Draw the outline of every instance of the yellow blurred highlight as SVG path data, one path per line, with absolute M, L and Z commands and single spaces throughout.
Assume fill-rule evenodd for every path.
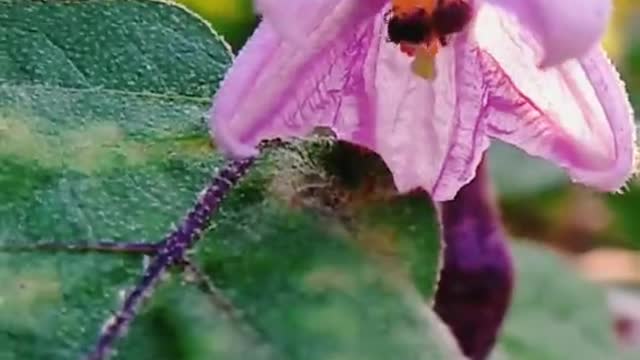
M 177 1 L 187 6 L 205 18 L 212 19 L 223 18 L 227 21 L 243 21 L 251 17 L 251 11 L 249 11 L 248 2 L 239 0 L 179 0 Z
M 250 0 L 175 0 L 201 16 L 211 24 L 218 34 L 222 36 L 235 50 L 239 49 L 244 43 L 247 37 L 252 33 L 256 18 L 253 8 L 253 2 Z
M 604 39 L 603 44 L 609 55 L 615 62 L 625 55 L 626 31 L 630 16 L 633 8 L 637 9 L 640 4 L 639 4 L 638 0 L 615 0 L 614 2 L 615 8 L 613 18 Z

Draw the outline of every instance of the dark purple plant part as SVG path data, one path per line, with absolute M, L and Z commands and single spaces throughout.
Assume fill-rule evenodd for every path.
M 435 299 L 435 311 L 450 328 L 466 356 L 473 360 L 486 359 L 492 350 L 511 300 L 514 278 L 514 274 L 510 254 L 488 177 L 485 161 L 483 161 L 474 180 L 459 191 L 454 199 L 440 204 L 440 209 L 443 243 L 443 266 Z
M 144 299 L 150 295 L 161 278 L 171 266 L 185 264 L 185 252 L 194 245 L 208 225 L 213 214 L 217 212 L 221 202 L 239 180 L 243 177 L 254 162 L 254 157 L 241 160 L 229 161 L 213 178 L 211 182 L 201 194 L 194 206 L 188 213 L 180 225 L 163 240 L 162 246 L 146 268 L 144 274 L 135 287 L 126 297 L 120 309 L 106 323 L 92 352 L 86 358 L 93 360 L 107 359 L 110 354 L 116 340 L 125 332 L 135 316 Z

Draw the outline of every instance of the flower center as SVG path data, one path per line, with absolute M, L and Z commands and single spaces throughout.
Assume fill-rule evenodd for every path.
M 430 78 L 434 77 L 434 59 L 440 47 L 446 46 L 451 35 L 462 31 L 471 21 L 473 12 L 471 5 L 468 0 L 392 0 L 392 8 L 388 14 L 387 28 L 389 41 L 398 45 L 405 54 L 416 57 L 414 64 L 414 71 L 423 77 Z

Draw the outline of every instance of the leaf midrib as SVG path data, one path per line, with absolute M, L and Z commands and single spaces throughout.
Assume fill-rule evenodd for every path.
M 36 89 L 58 91 L 69 93 L 89 93 L 93 94 L 97 93 L 113 95 L 122 95 L 143 98 L 149 98 L 167 100 L 177 100 L 188 101 L 204 105 L 208 105 L 211 101 L 211 98 L 176 94 L 167 94 L 151 92 L 143 92 L 123 90 L 113 89 L 102 87 L 80 88 L 59 86 L 55 85 L 33 84 L 12 83 L 4 79 L 0 78 L 0 89 L 4 88 L 9 89 Z

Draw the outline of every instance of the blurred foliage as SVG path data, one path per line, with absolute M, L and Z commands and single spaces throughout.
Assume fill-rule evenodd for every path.
M 566 359 L 599 360 L 608 359 L 623 360 L 624 354 L 612 355 L 617 353 L 614 335 L 608 326 L 612 323 L 611 316 L 605 311 L 606 305 L 605 291 L 578 277 L 562 259 L 538 248 L 518 245 L 514 249 L 519 285 L 516 290 L 513 304 L 503 331 L 499 346 L 495 351 L 496 359 L 525 360 L 555 360 Z
M 610 55 L 616 60 L 622 58 L 626 55 L 628 46 L 627 27 L 630 21 L 633 17 L 633 12 L 637 4 L 635 4 L 638 0 L 614 0 L 615 6 L 613 20 L 610 25 L 604 40 L 604 45 Z
M 605 44 L 608 50 L 613 53 L 614 58 L 621 68 L 625 79 L 629 87 L 630 93 L 635 106 L 640 105 L 640 6 L 640 2 L 636 0 L 616 0 L 616 9 L 615 16 L 609 31 Z

